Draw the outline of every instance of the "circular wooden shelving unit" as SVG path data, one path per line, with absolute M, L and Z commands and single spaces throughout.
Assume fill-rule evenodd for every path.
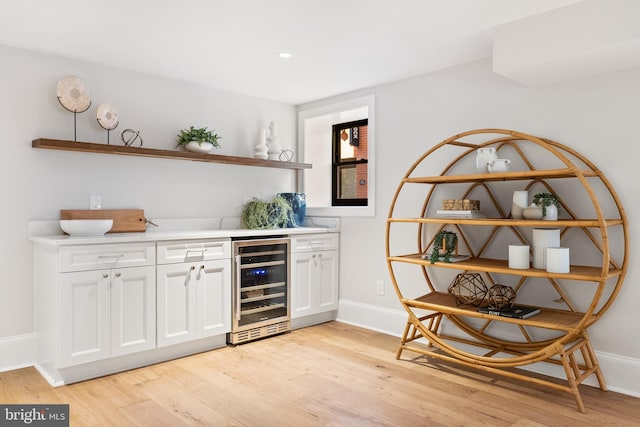
M 503 129 L 479 129 L 455 135 L 432 147 L 411 166 L 399 184 L 389 210 L 386 231 L 387 263 L 395 291 L 409 317 L 398 353 L 409 350 L 541 384 L 573 393 L 580 411 L 585 411 L 576 385 L 595 373 L 602 390 L 606 387 L 586 330 L 600 319 L 618 295 L 627 269 L 628 235 L 626 215 L 618 197 L 609 182 L 595 165 L 573 149 L 551 140 Z M 478 312 L 476 307 L 458 306 L 447 290 L 450 281 L 445 276 L 472 272 L 481 274 L 489 285 L 506 282 L 521 295 L 534 295 L 535 305 L 541 307 L 541 313 L 526 319 L 511 319 Z M 580 261 L 564 274 L 550 273 L 540 269 L 515 270 L 508 267 L 506 249 L 508 244 L 532 244 L 531 229 L 545 227 L 560 228 L 563 244 L 574 245 L 570 258 Z M 557 193 L 561 200 L 561 218 L 557 221 L 511 219 L 511 195 L 514 190 Z M 436 234 L 443 229 L 457 232 L 461 251 L 470 254 L 470 260 L 453 263 L 429 262 L 428 251 Z M 569 382 L 567 386 L 512 373 L 502 369 L 527 365 L 541 361 L 562 364 Z M 487 218 L 447 218 L 436 214 L 442 199 L 473 199 L 480 198 Z M 500 156 L 512 160 L 510 171 L 497 173 L 477 173 L 475 162 L 477 149 L 493 146 Z M 511 325 L 518 335 L 503 332 L 504 325 Z M 430 346 L 424 346 L 415 341 L 424 337 Z M 414 274 L 417 267 L 422 274 Z M 518 299 L 517 304 L 528 304 Z

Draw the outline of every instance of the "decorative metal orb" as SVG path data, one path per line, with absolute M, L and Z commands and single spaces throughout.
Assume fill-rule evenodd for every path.
M 486 297 L 489 290 L 487 286 L 479 273 L 467 273 L 463 274 L 458 274 L 448 288 L 448 292 L 454 297 L 457 306 L 462 306 L 468 305 L 475 306 L 481 306 Z
M 488 300 L 490 308 L 499 310 L 508 309 L 512 308 L 514 301 L 516 297 L 516 292 L 509 286 L 502 285 L 496 284 L 489 289 L 488 294 Z

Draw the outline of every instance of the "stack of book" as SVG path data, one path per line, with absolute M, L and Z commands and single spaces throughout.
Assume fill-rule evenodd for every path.
M 486 214 L 484 212 L 475 210 L 437 210 L 436 214 L 443 217 L 452 218 L 470 219 L 477 218 L 486 218 Z
M 540 313 L 540 308 L 526 306 L 514 305 L 510 308 L 502 309 L 500 310 L 492 308 L 486 307 L 482 307 L 478 308 L 478 312 L 488 314 L 504 317 L 524 319 L 528 318 Z

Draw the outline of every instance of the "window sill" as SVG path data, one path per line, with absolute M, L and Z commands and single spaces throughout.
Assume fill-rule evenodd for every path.
M 347 217 L 375 217 L 375 210 L 373 206 L 368 206 L 330 207 L 311 207 L 307 206 L 306 211 L 307 215 L 318 216 Z

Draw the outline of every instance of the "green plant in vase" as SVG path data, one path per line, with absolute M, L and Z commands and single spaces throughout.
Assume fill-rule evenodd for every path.
M 547 207 L 553 205 L 557 208 L 558 214 L 560 211 L 560 201 L 557 195 L 546 192 L 538 193 L 533 196 L 533 203 L 542 208 L 542 213 L 543 217 L 547 216 Z
M 177 137 L 177 147 L 185 146 L 191 142 L 195 142 L 199 145 L 206 144 L 211 144 L 213 147 L 220 148 L 218 141 L 221 137 L 212 130 L 210 131 L 207 127 L 201 128 L 195 128 L 194 126 L 190 126 L 190 128 L 181 130 Z
M 442 257 L 442 261 L 447 263 L 451 262 L 450 256 L 453 253 L 457 246 L 457 233 L 445 230 L 441 230 L 434 238 L 432 252 L 430 256 L 430 260 L 432 264 L 441 259 Z
M 241 218 L 243 226 L 250 229 L 263 229 L 286 228 L 292 208 L 288 201 L 282 197 L 277 196 L 270 201 L 266 201 L 255 198 L 253 198 L 244 204 Z

